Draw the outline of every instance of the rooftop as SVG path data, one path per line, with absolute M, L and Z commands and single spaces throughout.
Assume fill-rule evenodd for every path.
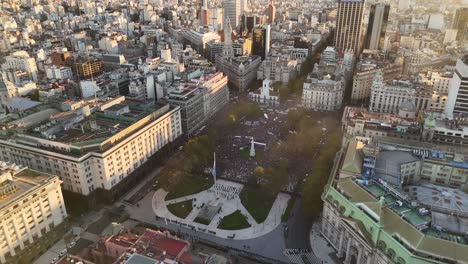
M 363 184 L 359 184 L 351 178 L 342 178 L 337 181 L 335 189 L 339 192 L 327 191 L 326 195 L 327 199 L 334 199 L 331 197 L 339 193 L 357 207 L 359 203 L 365 205 L 366 210 L 371 210 L 378 217 L 377 221 L 379 225 L 388 235 L 401 240 L 408 246 L 419 251 L 409 250 L 416 254 L 425 253 L 444 258 L 457 259 L 457 260 L 468 259 L 468 251 L 465 244 L 438 238 L 430 235 L 426 235 L 423 231 L 418 230 L 417 225 L 421 226 L 430 221 L 430 217 L 422 215 L 411 206 L 405 202 L 401 205 L 392 201 L 395 199 L 400 200 L 388 190 L 384 190 L 378 183 L 372 182 L 367 185 Z M 379 200 L 377 195 L 384 193 L 384 204 L 379 206 Z M 385 198 L 390 195 L 392 198 Z
M 50 180 L 56 176 L 25 168 L 20 168 L 14 165 L 8 165 L 4 162 L 0 162 L 0 177 L 2 178 L 2 182 L 0 184 L 0 189 L 1 193 L 0 200 L 0 210 L 2 210 L 19 199 L 25 195 L 29 192 L 39 187 Z
M 154 259 L 144 256 L 134 253 L 136 254 L 131 255 L 131 257 L 126 260 L 125 263 L 126 264 L 156 264 L 160 263 L 160 262 Z
M 173 237 L 168 234 L 163 232 L 146 229 L 144 233 L 140 236 L 129 233 L 124 233 L 113 236 L 107 239 L 106 243 L 112 243 L 126 249 L 132 256 L 126 261 L 136 261 L 140 259 L 144 261 L 143 263 L 151 263 L 146 261 L 152 260 L 154 264 L 156 260 L 162 261 L 166 259 L 176 260 L 185 251 L 189 244 L 189 243 L 183 240 L 178 240 L 177 238 Z M 142 262 L 125 262 L 128 263 L 140 263 Z
M 25 124 L 35 124 L 28 129 L 20 132 L 14 138 L 20 143 L 24 142 L 27 144 L 37 144 L 38 147 L 51 148 L 61 151 L 69 152 L 76 149 L 80 153 L 86 152 L 94 149 L 103 150 L 124 138 L 134 132 L 139 128 L 167 113 L 172 108 L 167 104 L 155 104 L 155 102 L 130 100 L 126 99 L 115 103 L 110 103 L 103 107 L 108 102 L 95 104 L 91 103 L 70 111 L 62 112 L 44 118 L 43 112 L 35 113 L 43 120 L 30 120 L 16 121 Z M 64 146 L 59 144 L 54 145 L 54 142 L 59 142 L 68 145 L 69 149 L 64 149 Z M 113 111 L 128 107 L 128 110 L 117 113 Z M 39 140 L 48 140 L 47 145 Z M 49 109 L 45 113 L 57 112 Z M 107 109 L 112 111 L 105 111 Z

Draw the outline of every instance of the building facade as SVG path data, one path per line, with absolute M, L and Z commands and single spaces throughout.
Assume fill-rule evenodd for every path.
M 344 80 L 339 77 L 332 78 L 329 74 L 323 77 L 309 75 L 303 85 L 302 106 L 310 109 L 322 111 L 333 111 L 337 110 L 341 108 L 344 94 Z
M 329 184 L 322 196 L 324 203 L 321 233 L 336 251 L 339 258 L 345 263 L 397 263 L 401 264 L 412 263 L 462 263 L 468 258 L 467 247 L 460 239 L 464 230 L 460 225 L 452 224 L 457 222 L 466 225 L 468 216 L 458 208 L 447 203 L 436 203 L 440 199 L 450 200 L 449 196 L 458 193 L 458 199 L 464 202 L 467 198 L 466 194 L 457 189 L 446 186 L 442 188 L 423 179 L 410 178 L 412 176 L 419 177 L 416 164 L 423 156 L 436 164 L 442 160 L 451 160 L 454 153 L 442 151 L 443 146 L 436 150 L 421 149 L 422 145 L 408 140 L 380 139 L 363 142 L 356 138 L 351 138 L 338 154 L 341 162 L 336 164 L 331 173 Z M 399 188 L 382 179 L 388 176 L 387 172 L 404 179 L 397 184 L 404 184 Z M 419 170 L 435 170 L 433 167 L 422 165 Z M 432 199 L 424 199 L 429 195 Z
M 36 63 L 34 58 L 30 57 L 28 53 L 25 51 L 17 51 L 8 56 L 5 57 L 6 61 L 5 63 L 6 69 L 19 70 L 26 72 L 29 76 L 30 80 L 37 82 L 38 78 L 37 73 L 38 75 L 38 71 Z
M 76 61 L 72 63 L 72 68 L 73 72 L 76 77 L 81 79 L 84 78 L 88 78 L 95 77 L 102 73 L 102 61 L 97 59 L 91 58 L 90 59 L 83 61 Z
M 453 29 L 457 29 L 457 33 L 456 40 L 462 42 L 462 43 L 465 41 L 468 36 L 468 7 L 464 7 L 456 10 L 456 12 L 453 23 Z
M 270 25 L 266 25 L 264 26 L 260 26 L 253 28 L 252 39 L 252 54 L 255 55 L 259 56 L 264 60 L 266 59 L 265 58 L 269 56 L 270 52 Z
M 371 89 L 373 80 L 375 75 L 380 67 L 376 64 L 372 63 L 367 64 L 365 63 L 358 63 L 357 68 L 353 76 L 353 84 L 351 96 L 351 100 L 356 103 L 359 102 L 368 102 L 371 95 Z M 401 75 L 402 69 L 402 65 L 395 63 L 383 66 L 382 73 L 384 82 L 392 80 L 397 78 Z
M 338 3 L 338 7 L 336 24 L 336 28 L 334 40 L 334 46 L 338 51 L 343 52 L 346 50 L 353 50 L 354 54 L 359 55 L 362 48 L 363 28 L 364 2 L 363 0 L 339 0 Z
M 63 182 L 62 189 L 84 195 L 88 195 L 97 189 L 110 190 L 144 163 L 150 157 L 164 147 L 182 135 L 180 108 L 167 105 L 161 106 L 155 106 L 148 103 L 126 101 L 125 97 L 119 97 L 99 105 L 99 111 L 91 113 L 88 106 L 53 115 L 46 119 L 30 133 L 21 133 L 17 131 L 11 131 L 12 137 L 0 139 L 0 159 L 8 162 L 22 165 L 36 170 L 54 174 L 60 177 Z M 111 111 L 104 112 L 106 109 L 127 103 L 131 105 L 128 113 L 116 114 Z M 76 127 L 81 129 L 72 129 Z
M 279 57 L 269 57 L 262 61 L 260 66 L 257 71 L 257 80 L 261 80 L 268 79 L 274 82 L 278 82 L 287 83 L 291 80 L 295 78 L 298 72 L 297 69 L 297 60 L 286 60 Z
M 451 119 L 455 116 L 462 115 L 468 115 L 468 54 L 462 58 L 457 60 L 456 67 L 453 77 L 450 83 L 450 89 L 449 87 L 448 97 L 445 110 L 446 115 Z
M 272 83 L 269 79 L 265 79 L 262 83 L 262 87 L 261 87 L 256 91 L 254 91 L 249 93 L 249 99 L 256 102 L 269 106 L 276 106 L 280 104 L 279 95 L 279 93 L 275 91 L 271 85 Z
M 0 179 L 2 187 L 0 194 L 2 199 L 2 203 L 0 209 L 0 218 L 3 228 L 0 229 L 0 263 L 8 263 L 8 257 L 18 255 L 24 248 L 26 244 L 39 243 L 42 236 L 46 233 L 52 230 L 66 219 L 67 214 L 60 186 L 61 182 L 58 177 L 24 168 L 20 169 L 5 168 L 5 162 L 1 162 L 3 167 L 0 171 L 1 172 Z
M 241 0 L 227 0 L 223 2 L 224 13 L 223 11 L 224 18 L 224 22 L 228 17 L 230 21 L 233 28 L 237 28 L 239 24 L 239 20 L 242 13 L 243 12 L 241 8 Z
M 261 63 L 261 57 L 253 55 L 251 56 L 231 57 L 221 56 L 218 55 L 216 58 L 216 66 L 217 70 L 223 72 L 227 76 L 229 81 L 240 91 L 245 91 L 255 80 L 257 76 L 257 70 Z
M 383 50 L 385 42 L 385 36 L 389 13 L 390 9 L 390 5 L 382 4 L 372 4 L 370 8 L 369 21 L 367 30 L 367 34 L 365 42 L 365 48 L 373 50 Z

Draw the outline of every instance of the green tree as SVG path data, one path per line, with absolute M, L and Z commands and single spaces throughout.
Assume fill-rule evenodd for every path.
M 41 13 L 40 16 L 40 21 L 43 22 L 48 20 L 48 18 L 47 14 L 43 13 Z
M 208 135 L 204 135 L 189 140 L 184 147 L 184 152 L 190 161 L 192 166 L 192 170 L 196 172 L 200 172 L 212 161 L 214 148 L 214 143 Z
M 38 89 L 34 89 L 34 91 L 33 89 L 29 95 L 29 98 L 34 101 L 39 101 L 39 91 Z

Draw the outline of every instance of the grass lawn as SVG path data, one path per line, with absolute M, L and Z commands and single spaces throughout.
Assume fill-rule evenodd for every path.
M 174 215 L 180 218 L 184 219 L 189 215 L 192 210 L 192 200 L 189 200 L 181 202 L 172 204 L 171 204 L 167 206 L 168 210 Z
M 292 208 L 293 208 L 295 201 L 295 197 L 291 197 L 288 201 L 288 204 L 286 209 L 281 218 L 282 220 L 282 222 L 287 222 L 290 216 Z
M 249 212 L 256 221 L 258 223 L 262 223 L 267 217 L 276 197 L 276 194 L 272 194 L 265 190 L 257 187 L 248 186 L 248 185 L 243 188 L 240 194 L 241 201 L 244 206 Z
M 189 176 L 185 177 L 177 184 L 171 189 L 166 197 L 166 201 L 198 193 L 205 190 L 209 188 L 213 185 L 213 179 L 211 175 L 199 175 L 197 176 Z
M 233 213 L 224 217 L 221 221 L 218 227 L 218 228 L 226 230 L 238 230 L 247 228 L 251 226 L 248 222 L 245 216 L 238 210 Z
M 195 222 L 205 225 L 209 225 L 211 221 L 208 220 L 204 218 L 198 217 L 197 216 L 194 220 L 194 222 Z

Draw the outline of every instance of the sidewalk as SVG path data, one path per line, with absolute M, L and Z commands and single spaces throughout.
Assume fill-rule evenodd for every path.
M 173 223 L 177 223 L 182 226 L 192 227 L 196 230 L 210 233 L 222 238 L 230 238 L 236 240 L 244 240 L 262 236 L 270 232 L 280 225 L 282 215 L 286 209 L 288 201 L 291 197 L 287 194 L 283 193 L 278 194 L 267 217 L 263 223 L 258 224 L 243 205 L 239 196 L 232 199 L 215 198 L 214 193 L 206 190 L 196 194 L 168 201 L 165 200 L 167 192 L 160 188 L 158 191 L 148 194 L 144 199 L 140 201 L 140 207 L 128 206 L 126 207 L 132 217 L 144 222 L 150 218 L 154 219 L 155 215 Z M 194 208 L 186 219 L 182 219 L 175 216 L 167 210 L 167 204 L 188 200 L 189 199 L 197 198 L 197 203 L 208 203 L 213 200 L 218 199 L 222 206 L 221 212 L 215 216 L 208 226 L 191 221 L 197 216 L 200 209 Z M 217 228 L 217 224 L 222 217 L 233 213 L 238 210 L 247 217 L 247 221 L 250 223 L 251 227 L 239 230 L 225 230 Z M 152 208 L 154 212 L 152 216 L 148 216 L 148 208 Z
M 313 252 L 317 257 L 323 261 L 322 263 L 332 264 L 336 264 L 341 263 L 334 260 L 331 256 L 336 253 L 333 247 L 331 247 L 325 239 L 320 235 L 321 225 L 321 221 L 319 220 L 315 222 L 314 223 L 310 231 L 310 241 Z

